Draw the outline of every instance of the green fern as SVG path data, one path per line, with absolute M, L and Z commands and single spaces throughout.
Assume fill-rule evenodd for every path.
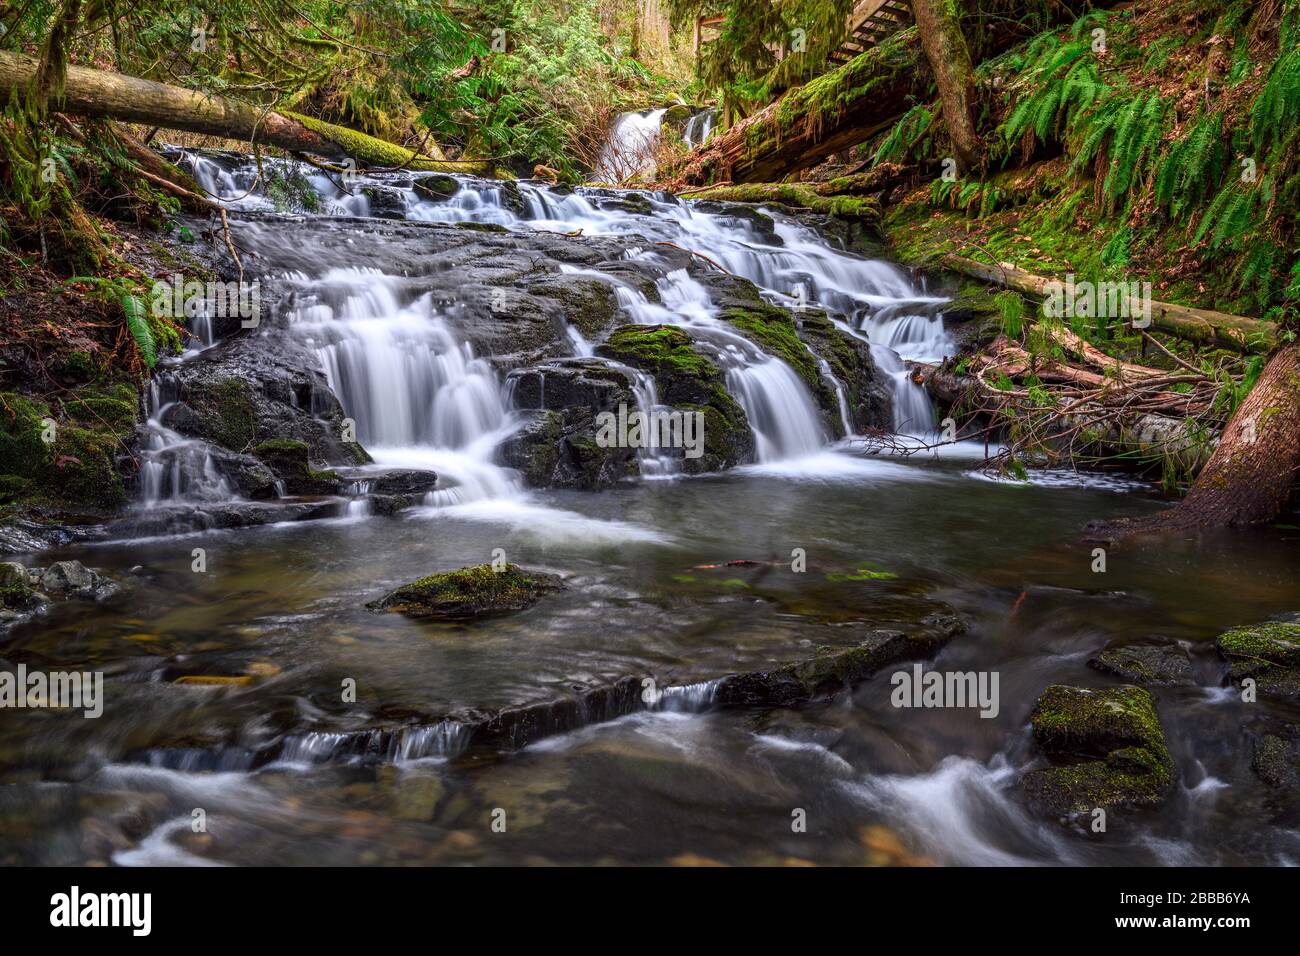
M 129 329 L 132 334 L 148 368 L 153 369 L 157 362 L 157 350 L 154 337 L 146 317 L 144 302 L 134 294 L 124 293 L 119 300 Z

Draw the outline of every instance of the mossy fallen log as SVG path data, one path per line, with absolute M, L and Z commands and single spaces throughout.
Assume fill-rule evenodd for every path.
M 771 204 L 837 216 L 845 220 L 879 222 L 881 210 L 879 200 L 874 197 L 837 193 L 830 183 L 809 184 L 794 183 L 790 184 L 752 184 L 722 185 L 682 194 L 690 198 L 761 204 Z
M 1274 323 L 1236 315 L 1153 300 L 1151 304 L 1152 327 L 1168 334 L 1204 345 L 1246 353 L 1268 354 L 1277 344 L 1277 328 Z M 1008 264 L 991 265 L 951 254 L 939 259 L 939 265 L 946 269 L 1031 296 L 1046 299 L 1057 280 L 1035 275 Z M 1068 296 L 1071 287 L 1065 284 L 1063 290 Z
M 373 166 L 404 167 L 421 171 L 490 173 L 489 163 L 456 163 L 437 159 L 357 131 L 301 115 L 261 108 L 222 96 L 80 66 L 69 66 L 63 89 L 52 94 L 49 105 L 52 110 L 81 116 L 100 117 L 249 142 L 336 160 L 350 157 Z M 0 51 L 0 99 L 7 101 L 13 95 L 23 96 L 34 82 L 39 62 L 36 58 L 9 51 Z

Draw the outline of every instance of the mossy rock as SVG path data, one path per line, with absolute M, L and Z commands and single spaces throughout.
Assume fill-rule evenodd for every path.
M 1021 785 L 1032 807 L 1059 816 L 1121 806 L 1144 807 L 1160 804 L 1172 789 L 1175 769 L 1150 694 L 1139 687 L 1126 687 L 1102 690 L 1052 684 L 1041 695 L 1030 718 L 1035 740 L 1057 765 L 1024 774 Z
M 661 401 L 683 412 L 700 412 L 704 417 L 704 453 L 700 458 L 683 460 L 683 467 L 692 473 L 712 471 L 751 461 L 754 455 L 753 436 L 743 409 L 726 390 L 723 373 L 714 361 L 697 348 L 688 334 L 676 326 L 636 326 L 617 327 L 597 350 L 599 354 L 646 372 L 654 376 Z
M 509 229 L 503 225 L 495 223 L 462 221 L 455 224 L 457 228 L 473 231 L 481 232 L 500 233 L 508 233 Z
M 393 611 L 417 618 L 455 621 L 468 620 L 528 609 L 548 593 L 564 589 L 559 576 L 526 569 L 509 563 L 497 572 L 489 563 L 431 575 L 402 586 L 366 606 L 373 611 Z
M 201 424 L 201 434 L 207 439 L 233 451 L 243 451 L 253 444 L 257 433 L 257 425 L 253 386 L 237 376 L 198 382 L 187 390 L 186 402 L 198 417 Z
M 1253 678 L 1260 693 L 1274 697 L 1289 699 L 1300 699 L 1300 622 L 1288 621 L 1271 621 L 1230 629 L 1217 638 L 1216 645 L 1221 655 L 1229 661 L 1229 677 L 1236 682 Z
M 413 182 L 413 188 L 416 193 L 424 198 L 436 201 L 442 201 L 452 196 L 460 190 L 460 183 L 453 176 L 441 174 L 433 174 L 419 177 Z
M 1190 657 L 1186 650 L 1176 643 L 1126 643 L 1113 642 L 1088 661 L 1089 667 L 1135 684 L 1169 686 L 1187 686 L 1193 683 Z
M 273 470 L 282 481 L 289 494 L 309 495 L 334 493 L 338 487 L 338 480 L 332 471 L 317 471 L 310 464 L 310 449 L 306 442 L 293 439 L 276 439 L 259 444 L 252 449 L 252 454 Z

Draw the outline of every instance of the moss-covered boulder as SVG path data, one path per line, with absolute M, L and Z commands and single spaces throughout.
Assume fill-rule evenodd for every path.
M 421 198 L 436 201 L 443 201 L 458 192 L 461 184 L 453 176 L 442 174 L 431 174 L 415 178 L 412 187 Z
M 1229 678 L 1236 682 L 1253 679 L 1259 692 L 1264 695 L 1289 699 L 1300 698 L 1300 621 L 1269 621 L 1258 624 L 1230 629 L 1217 637 L 1216 644 L 1220 654 L 1229 661 Z
M 1185 648 L 1174 642 L 1152 642 L 1134 643 L 1112 642 L 1087 662 L 1089 667 L 1135 684 L 1165 686 L 1185 686 L 1193 683 L 1190 657 Z
M 519 611 L 530 607 L 547 594 L 564 588 L 558 576 L 507 564 L 498 572 L 489 563 L 430 575 L 402 586 L 365 606 L 371 610 L 383 612 L 395 611 L 416 618 L 459 621 Z
M 1147 807 L 1161 804 L 1173 787 L 1175 768 L 1149 692 L 1138 687 L 1126 687 L 1101 690 L 1053 684 L 1042 693 L 1030 717 L 1035 740 L 1055 765 L 1026 773 L 1020 782 L 1030 805 L 1039 811 L 1061 816 L 1114 807 Z
M 684 413 L 700 412 L 703 416 L 704 452 L 699 458 L 683 458 L 683 469 L 689 473 L 713 471 L 753 461 L 754 439 L 743 409 L 726 391 L 723 373 L 716 363 L 696 347 L 689 334 L 679 327 L 634 325 L 616 328 L 597 350 L 599 354 L 648 373 L 654 378 L 661 401 Z
M 597 441 L 597 417 L 603 413 L 617 414 L 619 405 L 636 408 L 630 373 L 598 359 L 576 358 L 543 363 L 512 372 L 507 380 L 515 407 L 528 417 L 522 427 L 499 447 L 502 463 L 520 470 L 529 486 L 578 488 L 590 491 L 608 486 L 638 474 L 637 451 L 631 447 L 605 447 Z
M 286 492 L 293 495 L 308 495 L 331 494 L 338 490 L 339 481 L 331 471 L 314 469 L 310 461 L 310 449 L 307 443 L 293 439 L 274 439 L 255 446 L 252 451 L 252 455 L 271 468 L 282 483 Z

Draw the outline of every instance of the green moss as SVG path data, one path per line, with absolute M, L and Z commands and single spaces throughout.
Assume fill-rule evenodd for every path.
M 468 164 L 442 162 L 435 159 L 415 156 L 413 151 L 355 130 L 301 114 L 282 111 L 285 115 L 297 120 L 306 127 L 341 147 L 347 154 L 369 165 L 446 173 L 473 173 L 490 175 L 491 171 L 486 165 L 478 167 Z
M 457 228 L 473 231 L 495 233 L 508 233 L 509 229 L 503 225 L 495 223 L 462 221 L 455 223 Z
M 878 580 L 889 580 L 898 578 L 897 573 L 879 569 L 869 565 L 857 568 L 854 573 L 841 573 L 835 572 L 826 574 L 827 580 L 835 583 L 860 582 Z
M 721 373 L 713 362 L 695 348 L 689 335 L 678 327 L 662 325 L 658 326 L 624 326 L 614 330 L 602 349 L 613 358 L 657 374 L 684 375 L 703 380 L 720 379 Z
M 489 563 L 430 575 L 398 588 L 384 597 L 367 605 L 371 610 L 394 611 L 412 616 L 458 620 L 523 609 L 530 606 L 548 592 L 561 589 L 562 585 L 554 576 L 526 570 L 510 563 L 498 572 Z
M 236 451 L 241 451 L 251 446 L 256 437 L 256 415 L 252 389 L 249 383 L 241 379 L 231 377 L 204 384 L 194 389 L 187 398 L 190 405 L 202 419 L 205 437 L 217 444 Z
M 1028 773 L 1022 781 L 1032 801 L 1055 813 L 1085 812 L 1098 807 L 1152 805 L 1164 799 L 1173 784 L 1174 766 L 1150 694 L 1142 688 L 1126 687 L 1099 690 L 1054 684 L 1043 691 L 1030 718 L 1035 740 L 1060 765 Z
M 1300 666 L 1300 623 L 1276 622 L 1267 622 L 1259 624 L 1235 628 L 1221 634 L 1216 642 L 1221 653 L 1228 658 L 1287 666 Z

